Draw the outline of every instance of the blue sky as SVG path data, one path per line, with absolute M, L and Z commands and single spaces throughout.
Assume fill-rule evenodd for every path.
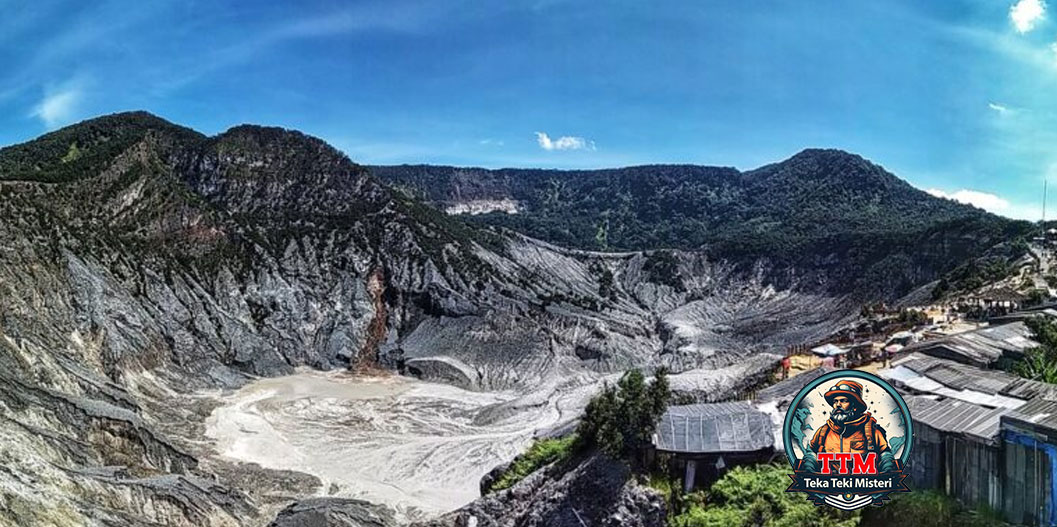
M 326 139 L 362 164 L 435 163 L 497 167 L 607 167 L 651 163 L 700 163 L 750 168 L 783 159 L 806 147 L 835 147 L 862 154 L 917 186 L 1015 217 L 1039 218 L 1043 180 L 1057 182 L 1057 8 L 1038 0 L 875 1 L 585 2 L 554 0 L 477 2 L 335 2 L 111 1 L 73 2 L 0 0 L 0 145 L 17 143 L 78 120 L 116 111 L 144 109 L 211 135 L 245 122 L 292 127 Z

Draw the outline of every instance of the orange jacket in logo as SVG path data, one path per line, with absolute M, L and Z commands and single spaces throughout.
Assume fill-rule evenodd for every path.
M 842 424 L 836 424 L 831 418 L 816 431 L 809 444 L 811 450 L 817 453 L 860 453 L 875 452 L 880 454 L 890 450 L 884 430 L 869 413 L 865 412 L 861 417 Z

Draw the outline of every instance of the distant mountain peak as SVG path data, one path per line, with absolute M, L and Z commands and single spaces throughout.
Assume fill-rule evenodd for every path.
M 154 114 L 146 111 L 140 110 L 114 113 L 100 116 L 69 125 L 41 137 L 43 139 L 53 136 L 76 136 L 88 131 L 102 130 L 125 131 L 141 134 L 150 130 L 194 136 L 204 139 L 204 135 L 189 128 L 178 125 Z
M 769 167 L 778 166 L 786 167 L 793 166 L 801 166 L 815 170 L 824 170 L 828 167 L 835 168 L 851 169 L 870 172 L 884 172 L 889 175 L 881 166 L 857 154 L 852 153 L 839 149 L 809 148 L 800 151 L 786 160 L 763 167 L 759 170 Z
M 94 174 L 131 146 L 143 140 L 152 134 L 171 143 L 192 144 L 204 140 L 205 136 L 191 129 L 179 126 L 147 112 L 138 111 L 110 114 L 83 121 L 54 131 L 26 143 L 0 148 L 0 179 L 10 179 L 61 182 L 75 181 Z
M 816 147 L 812 148 L 806 148 L 794 155 L 789 159 L 804 158 L 816 158 L 820 157 L 837 158 L 847 158 L 861 160 L 865 160 L 860 155 L 836 148 L 823 148 Z

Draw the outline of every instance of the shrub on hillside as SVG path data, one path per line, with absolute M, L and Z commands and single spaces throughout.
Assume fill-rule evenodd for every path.
M 671 395 L 666 369 L 656 372 L 654 380 L 647 384 L 640 370 L 631 370 L 624 375 L 615 386 L 606 385 L 600 394 L 593 398 L 587 406 L 577 432 L 584 447 L 596 447 L 611 456 L 637 464 L 639 456 L 649 444 L 657 423 L 667 408 Z
M 817 507 L 803 495 L 785 492 L 790 483 L 788 466 L 761 465 L 750 467 L 735 467 L 714 484 L 708 492 L 691 494 L 684 498 L 684 511 L 670 516 L 669 525 L 673 527 L 736 527 L 740 526 L 781 527 L 853 527 L 858 525 L 858 514 L 842 512 L 826 507 Z
M 552 463 L 557 463 L 570 459 L 575 452 L 578 438 L 573 434 L 562 438 L 542 439 L 535 441 L 527 451 L 516 458 L 511 464 L 495 481 L 487 491 L 487 493 L 500 491 L 511 487 L 539 469 Z

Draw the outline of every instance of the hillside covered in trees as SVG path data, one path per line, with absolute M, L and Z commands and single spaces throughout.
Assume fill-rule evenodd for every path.
M 929 195 L 861 157 L 838 150 L 806 150 L 785 161 L 744 172 L 733 168 L 684 165 L 656 165 L 600 170 L 479 169 L 414 165 L 372 167 L 371 172 L 394 186 L 445 209 L 476 202 L 513 202 L 517 212 L 491 211 L 471 216 L 473 221 L 507 228 L 563 246 L 602 251 L 674 249 L 704 251 L 711 257 L 749 264 L 764 258 L 779 269 L 824 270 L 832 287 L 891 297 L 935 279 L 999 243 L 1022 237 L 1032 229 L 1028 222 L 1009 220 L 973 207 Z

